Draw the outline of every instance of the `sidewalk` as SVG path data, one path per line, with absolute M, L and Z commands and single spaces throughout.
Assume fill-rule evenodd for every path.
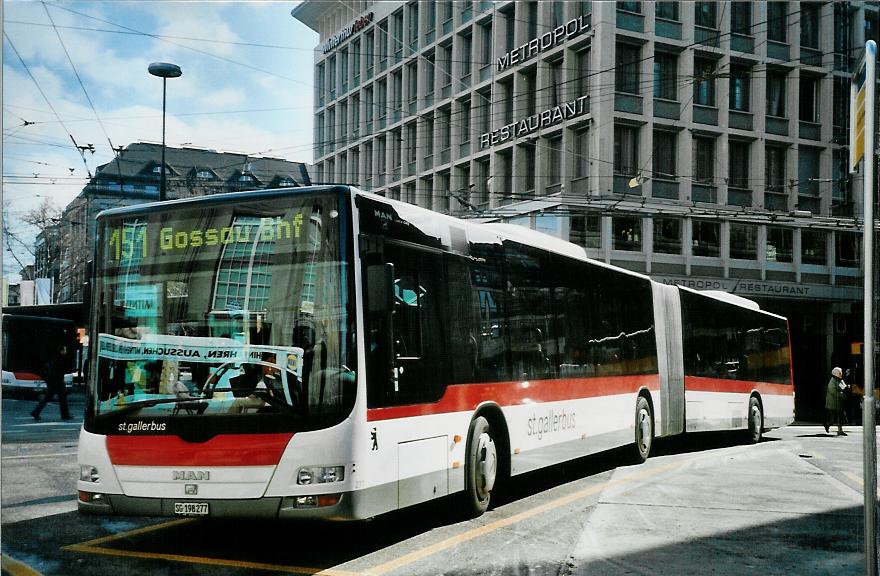
M 648 575 L 761 574 L 799 575 L 818 574 L 851 575 L 864 574 L 862 494 L 811 464 L 808 455 L 794 453 L 781 442 L 765 442 L 756 446 L 741 446 L 734 453 L 714 451 L 698 454 L 676 454 L 650 459 L 644 467 L 671 468 L 644 481 L 614 481 L 633 473 L 634 467 L 618 468 L 586 522 L 569 562 L 569 575 L 643 574 Z M 861 445 L 861 430 L 851 426 L 848 434 Z M 813 440 L 813 445 L 831 451 L 831 444 L 819 445 Z M 840 448 L 856 448 L 848 444 L 835 444 Z M 828 440 L 841 443 L 845 438 Z

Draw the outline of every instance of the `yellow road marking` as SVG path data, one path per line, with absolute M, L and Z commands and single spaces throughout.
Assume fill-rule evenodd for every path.
M 104 547 L 102 544 L 194 522 L 195 518 L 183 518 L 175 520 L 131 530 L 75 544 L 62 547 L 66 551 L 107 555 L 121 557 L 147 559 L 158 559 L 195 564 L 255 569 L 298 574 L 314 574 L 321 572 L 321 568 L 316 568 L 271 564 L 245 561 L 227 560 L 214 558 L 174 554 L 156 553 L 124 550 Z M 330 576 L 354 576 L 350 572 L 332 570 L 321 573 Z
M 147 533 L 193 522 L 195 518 L 184 518 L 153 525 L 147 526 L 103 537 L 64 547 L 61 549 L 72 549 L 72 547 L 89 547 L 133 536 L 141 535 Z
M 39 454 L 29 455 L 7 456 L 2 457 L 2 460 L 18 460 L 22 459 L 43 458 L 56 457 L 75 456 L 78 454 L 75 452 L 69 452 L 67 453 Z
M 847 471 L 843 471 L 842 474 L 859 485 L 860 488 L 863 488 L 864 484 L 863 478 L 862 478 L 855 474 L 851 472 Z
M 203 565 L 264 570 L 278 572 L 310 575 L 319 573 L 331 576 L 355 576 L 354 573 L 335 570 L 322 571 L 318 568 L 314 568 L 243 561 L 229 560 L 205 557 L 172 554 L 143 552 L 123 550 L 78 544 L 63 547 L 69 551 L 99 554 L 128 558 L 149 559 L 157 559 Z
M 30 567 L 25 564 L 10 557 L 3 553 L 0 559 L 0 567 L 2 567 L 3 574 L 8 574 L 11 576 L 43 576 L 39 572 Z
M 669 464 L 590 487 L 520 513 L 462 533 L 361 572 L 361 576 L 379 576 L 398 569 L 457 545 L 535 516 L 558 508 L 597 493 L 608 487 L 626 483 L 656 475 L 677 468 L 691 461 L 684 461 L 676 463 Z M 334 573 L 330 571 L 320 572 L 320 576 L 329 576 Z

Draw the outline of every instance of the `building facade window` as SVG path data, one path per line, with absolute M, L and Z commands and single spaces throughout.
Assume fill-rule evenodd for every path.
M 693 158 L 694 180 L 699 183 L 704 184 L 714 185 L 714 173 L 715 157 L 714 153 L 715 145 L 715 138 L 699 136 L 693 138 Z
M 655 52 L 654 61 L 654 97 L 669 100 L 677 100 L 677 85 L 678 81 L 677 66 L 677 55 L 659 52 Z
M 799 120 L 807 122 L 817 123 L 820 121 L 819 114 L 819 80 L 813 77 L 801 75 L 799 83 Z
M 547 164 L 547 181 L 550 186 L 562 183 L 562 138 L 557 136 L 547 140 L 547 151 L 548 155 Z
M 534 192 L 536 185 L 536 146 L 534 142 L 530 142 L 522 145 L 520 145 L 524 162 L 524 190 L 528 192 Z
M 413 53 L 418 50 L 418 45 L 420 36 L 419 31 L 419 3 L 412 3 L 407 6 L 408 14 L 408 20 L 407 33 L 410 49 Z M 431 22 L 431 27 L 433 27 L 433 22 Z M 433 2 L 431 3 L 433 10 Z
M 804 1 L 799 3 L 800 13 L 800 42 L 802 46 L 810 48 L 819 48 L 820 26 L 820 12 L 821 4 L 814 2 L 808 2 Z
M 730 257 L 734 259 L 753 260 L 757 260 L 757 226 L 752 224 L 746 224 L 730 223 Z
M 465 85 L 469 85 L 472 71 L 471 69 L 473 61 L 473 38 L 471 33 L 459 35 L 459 78 Z
M 480 42 L 480 63 L 481 69 L 491 66 L 493 54 L 492 33 L 493 29 L 491 20 L 479 26 Z
M 695 22 L 697 26 L 708 28 L 717 28 L 717 22 L 716 1 L 699 1 L 694 3 L 695 9 Z
M 619 10 L 636 13 L 641 13 L 641 2 L 635 1 L 617 1 L 617 9 Z
M 833 84 L 833 95 L 832 118 L 833 126 L 838 127 L 848 127 L 849 119 L 849 101 L 850 79 L 847 77 L 839 77 L 835 76 L 832 80 Z
M 418 157 L 417 138 L 417 122 L 410 122 L 406 127 L 406 139 L 407 159 L 407 163 L 411 164 L 416 162 Z
M 835 235 L 835 262 L 838 267 L 859 267 L 860 261 L 860 235 L 848 232 L 837 232 Z
M 750 189 L 750 181 L 749 143 L 731 140 L 729 143 L 729 179 L 728 183 L 731 188 L 746 189 Z
M 731 10 L 731 32 L 735 34 L 746 35 L 752 35 L 751 27 L 752 11 L 751 12 L 752 3 L 747 1 L 735 1 L 730 4 Z
M 786 76 L 785 72 L 768 69 L 766 80 L 766 112 L 768 116 L 781 117 L 786 117 Z
M 782 1 L 767 1 L 767 29 L 768 39 L 777 42 L 786 42 L 787 38 L 787 6 L 788 2 Z
M 641 226 L 641 219 L 637 217 L 623 216 L 612 218 L 612 238 L 613 242 L 612 247 L 615 250 L 632 251 L 642 251 Z
M 661 254 L 681 254 L 682 250 L 682 221 L 677 218 L 653 218 L 653 252 Z
M 585 178 L 589 176 L 590 157 L 589 154 L 589 130 L 585 129 L 580 129 L 575 132 L 574 139 L 574 156 L 573 161 L 575 178 Z
M 715 73 L 716 63 L 713 59 L 703 58 L 694 58 L 694 73 L 695 77 L 694 94 L 694 103 L 705 106 L 715 106 Z
M 657 1 L 655 4 L 655 14 L 656 18 L 674 21 L 679 21 L 679 1 Z
M 435 58 L 435 54 L 431 52 L 424 56 L 425 64 L 423 68 L 424 74 L 424 91 L 426 98 L 432 98 L 435 88 L 435 75 L 436 71 Z
M 615 125 L 614 148 L 614 170 L 615 174 L 626 176 L 635 176 L 638 170 L 638 128 L 622 125 Z
M 571 215 L 569 230 L 569 241 L 582 247 L 596 249 L 601 248 L 601 217 L 597 214 L 585 213 Z
M 515 47 L 515 29 L 516 25 L 515 12 L 515 4 L 511 4 L 509 7 L 503 10 L 499 10 L 499 14 L 504 24 L 504 43 L 503 52 L 511 52 Z
M 765 191 L 773 193 L 786 193 L 785 185 L 786 171 L 786 150 L 784 146 L 768 145 L 765 148 Z
M 617 43 L 616 47 L 615 88 L 617 92 L 635 94 L 639 94 L 639 69 L 640 47 L 626 43 Z
M 677 177 L 676 162 L 677 142 L 676 133 L 671 131 L 659 130 L 655 130 L 653 134 L 652 163 L 653 178 L 673 180 Z
M 779 262 L 788 263 L 792 262 L 793 248 L 793 233 L 792 229 L 773 226 L 767 226 L 766 258 L 768 262 Z
M 819 183 L 821 159 L 821 150 L 816 148 L 811 148 L 800 146 L 798 150 L 798 192 L 799 196 L 803 196 L 818 197 L 820 193 Z
M 520 74 L 520 92 L 525 104 L 523 116 L 533 116 L 537 111 L 537 71 L 535 67 Z
M 750 67 L 742 65 L 731 65 L 729 96 L 729 109 L 739 111 L 750 111 L 750 91 L 751 71 Z
M 827 265 L 827 232 L 815 230 L 801 230 L 801 260 L 803 264 L 818 265 Z
M 719 256 L 720 252 L 720 223 L 697 220 L 694 219 L 692 229 L 692 252 L 694 256 L 715 257 Z
M 576 61 L 576 87 L 578 96 L 585 96 L 589 94 L 590 61 L 589 63 L 590 54 L 590 50 L 586 49 L 578 52 L 575 57 Z

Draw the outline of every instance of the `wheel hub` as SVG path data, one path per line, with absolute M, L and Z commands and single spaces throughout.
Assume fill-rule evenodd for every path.
M 489 434 L 484 433 L 480 435 L 478 446 L 478 460 L 476 468 L 477 476 L 477 488 L 483 498 L 487 496 L 494 486 L 497 473 L 497 451 L 493 440 Z

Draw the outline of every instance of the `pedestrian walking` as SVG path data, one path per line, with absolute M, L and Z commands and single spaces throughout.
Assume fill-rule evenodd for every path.
M 57 354 L 50 357 L 44 366 L 41 375 L 46 383 L 46 388 L 44 396 L 36 407 L 30 414 L 35 420 L 40 421 L 40 414 L 44 407 L 57 395 L 59 401 L 61 416 L 62 420 L 70 420 L 72 417 L 69 412 L 66 387 L 64 381 L 64 370 L 67 365 L 67 348 L 63 344 L 58 350 Z
M 842 430 L 842 416 L 841 412 L 843 403 L 844 394 L 847 388 L 846 384 L 843 380 L 843 372 L 841 368 L 836 367 L 831 370 L 831 377 L 826 386 L 825 409 L 825 415 L 824 426 L 826 433 L 829 433 L 829 424 L 836 423 L 838 436 L 844 436 L 848 435 Z

